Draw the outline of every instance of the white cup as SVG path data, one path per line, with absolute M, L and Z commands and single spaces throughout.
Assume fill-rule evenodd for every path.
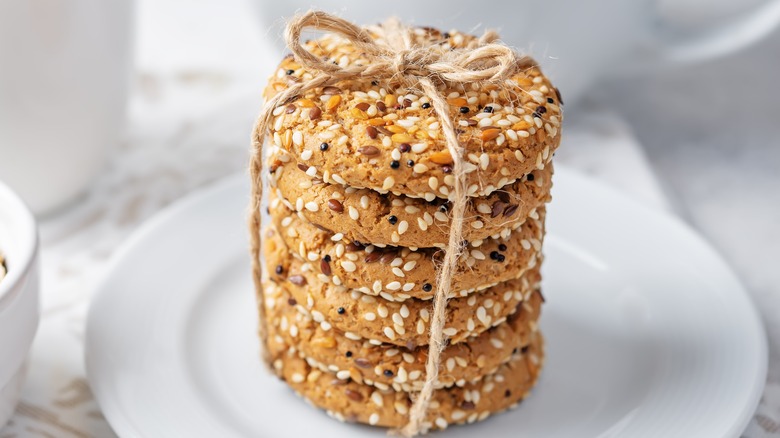
M 38 326 L 39 318 L 39 282 L 38 259 L 38 239 L 35 219 L 19 197 L 0 181 L 0 249 L 3 253 L 8 271 L 5 277 L 0 280 L 0 430 L 11 415 L 18 400 L 25 371 L 25 363 Z
M 701 0 L 515 0 L 480 2 L 461 0 L 397 1 L 389 2 L 326 0 L 255 0 L 266 27 L 273 28 L 268 34 L 280 34 L 282 20 L 311 8 L 333 13 L 360 24 L 374 24 L 393 14 L 408 23 L 469 31 L 477 27 L 498 29 L 504 42 L 533 55 L 562 92 L 566 104 L 578 100 L 597 79 L 616 73 L 631 73 L 698 60 L 723 54 L 756 41 L 771 31 L 780 20 L 780 0 L 764 1 L 750 10 L 734 13 L 733 0 L 706 0 L 706 12 Z M 674 24 L 668 17 L 674 17 L 676 8 L 690 10 L 698 7 L 691 13 L 707 19 L 698 20 L 697 26 Z M 708 12 L 717 9 L 738 17 L 720 17 Z
M 133 7 L 132 0 L 2 0 L 0 4 L 0 177 L 22 197 L 36 214 L 52 211 L 79 195 L 102 169 L 112 148 L 118 143 L 125 114 L 131 59 L 131 36 Z

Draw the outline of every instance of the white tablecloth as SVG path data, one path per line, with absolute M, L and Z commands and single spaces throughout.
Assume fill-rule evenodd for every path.
M 132 97 L 127 138 L 104 174 L 85 197 L 65 211 L 42 222 L 43 318 L 31 355 L 23 399 L 9 425 L 0 432 L 0 437 L 114 437 L 93 399 L 85 377 L 83 362 L 84 323 L 91 293 L 105 271 L 107 261 L 118 246 L 142 222 L 185 193 L 245 168 L 250 128 L 261 101 L 261 85 L 277 57 L 252 14 L 256 13 L 242 0 L 188 2 L 181 0 L 140 1 L 137 43 L 138 71 Z M 627 124 L 603 103 L 590 103 L 582 114 L 568 121 L 565 143 L 557 157 L 559 161 L 580 169 L 627 191 L 631 196 L 662 209 L 690 214 L 691 210 L 680 207 L 678 198 L 666 198 L 642 149 Z M 780 437 L 780 391 L 775 370 L 758 414 L 745 437 Z

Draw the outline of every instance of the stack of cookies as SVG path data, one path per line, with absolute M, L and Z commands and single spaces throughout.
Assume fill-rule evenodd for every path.
M 295 391 L 339 420 L 394 428 L 406 424 L 414 395 L 423 386 L 437 271 L 449 239 L 453 163 L 429 95 L 390 80 L 349 80 L 311 90 L 293 102 L 276 107 L 266 150 L 270 181 L 268 204 L 269 226 L 262 231 L 265 265 L 264 299 L 269 351 L 274 369 Z M 553 153 L 560 141 L 561 97 L 536 66 L 519 72 L 507 85 L 466 84 L 440 90 L 447 101 L 464 154 L 469 199 L 463 229 L 464 247 L 453 280 L 443 333 L 448 341 L 442 355 L 440 371 L 424 425 L 426 429 L 446 428 L 450 424 L 475 422 L 511 407 L 524 398 L 536 382 L 543 361 L 542 338 L 536 326 L 543 298 L 539 287 L 546 204 L 550 198 Z M 327 35 L 304 45 L 313 54 L 343 67 L 369 61 L 342 37 Z M 475 44 L 474 36 L 419 27 L 411 32 L 415 43 L 441 51 Z M 286 57 L 268 84 L 266 98 L 314 76 L 292 57 Z

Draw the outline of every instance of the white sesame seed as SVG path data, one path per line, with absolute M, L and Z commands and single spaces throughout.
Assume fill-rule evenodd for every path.
M 356 264 L 351 261 L 346 260 L 341 262 L 341 265 L 343 269 L 347 272 L 354 272 L 356 269 Z
M 394 340 L 396 335 L 395 336 L 395 332 L 389 327 L 384 327 L 383 330 L 384 335 L 391 340 Z
M 380 317 L 385 318 L 388 316 L 388 310 L 386 306 L 382 304 L 380 304 L 377 308 L 377 312 Z
M 312 201 L 305 204 L 305 208 L 310 211 L 315 212 L 319 210 L 319 208 L 318 204 Z
M 393 274 L 398 277 L 405 277 L 405 275 L 403 271 L 399 268 L 397 267 L 393 267 L 392 270 Z
M 401 283 L 397 281 L 394 281 L 387 284 L 386 287 L 389 290 L 394 290 L 392 291 L 399 290 L 401 287 Z
M 348 206 L 348 211 L 349 217 L 353 220 L 358 220 L 359 218 L 359 213 L 357 209 L 353 206 Z
M 368 321 L 374 321 L 376 318 L 376 314 L 372 312 L 368 312 L 364 315 L 364 319 Z
M 438 188 L 439 184 L 438 178 L 437 178 L 433 176 L 428 179 L 428 185 L 432 190 L 436 190 Z
M 404 321 L 400 314 L 399 313 L 395 313 L 392 315 L 392 319 L 395 324 L 402 326 L 404 325 Z
M 398 226 L 398 231 L 399 235 L 401 235 L 405 233 L 408 229 L 408 222 L 404 220 L 405 221 L 401 221 Z
M 411 151 L 415 153 L 421 153 L 428 149 L 428 144 L 426 143 L 416 143 L 411 145 Z
M 455 336 L 457 333 L 457 329 L 453 328 L 454 327 L 450 327 L 442 330 L 442 333 L 447 336 L 450 337 Z
M 382 396 L 379 392 L 376 391 L 372 392 L 371 397 L 370 397 L 373 403 L 379 407 L 383 407 L 383 398 Z
M 291 380 L 295 383 L 302 383 L 305 379 L 305 378 L 302 374 L 298 373 L 294 373 L 291 377 Z
M 472 228 L 479 229 L 483 228 L 484 224 L 482 221 L 478 220 L 471 222 L 471 224 Z
M 395 185 L 395 181 L 393 177 L 389 176 L 384 180 L 382 188 L 384 190 L 388 190 L 394 186 Z
M 413 170 L 415 173 L 422 174 L 428 171 L 428 167 L 425 165 L 421 163 L 418 163 L 413 166 Z

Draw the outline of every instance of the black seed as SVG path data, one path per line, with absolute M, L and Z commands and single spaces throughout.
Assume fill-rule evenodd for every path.
M 547 98 L 547 102 L 550 103 L 554 103 L 554 100 L 551 98 Z
M 430 292 L 432 289 L 432 285 L 429 283 L 425 283 L 422 287 L 423 290 L 427 292 Z
M 408 167 L 413 167 L 415 164 L 416 163 L 412 160 L 408 160 L 407 163 L 406 163 Z
M 392 225 L 394 225 L 397 223 L 398 219 L 395 215 L 390 215 L 388 218 L 388 222 Z
M 532 115 L 533 117 L 537 118 L 541 118 L 541 114 L 536 111 L 534 111 Z
M 469 112 L 471 110 L 467 107 L 460 107 L 459 111 L 461 112 L 459 113 L 465 114 Z
M 378 81 L 374 80 L 372 80 L 371 83 L 372 86 L 376 86 L 378 85 Z
M 390 164 L 390 167 L 394 169 L 398 169 L 400 166 L 400 162 L 396 160 L 392 160 Z
M 281 265 L 277 265 L 275 269 L 275 273 L 278 274 L 282 274 L 283 272 L 283 266 Z
M 344 314 L 345 312 L 345 308 L 343 307 L 339 307 L 337 310 L 338 314 Z
M 349 358 L 350 357 L 352 357 L 353 353 L 351 351 L 347 351 L 345 354 L 345 356 Z
M 387 369 L 383 371 L 383 374 L 388 377 L 392 377 L 394 373 L 393 372 L 392 370 Z
M 536 110 L 539 114 L 543 114 L 547 112 L 547 110 L 545 106 L 539 106 Z
M 499 254 L 496 260 L 498 262 L 503 263 L 505 260 L 505 256 L 503 254 Z
M 290 75 L 294 74 L 295 70 L 290 69 L 285 72 L 287 73 L 285 74 Z
M 448 39 L 449 39 L 451 35 L 450 34 L 449 32 L 445 32 L 442 34 L 443 38 Z
M 331 256 L 326 254 L 323 258 L 324 261 L 326 262 L 330 262 L 332 260 Z
M 499 250 L 501 251 L 505 251 L 507 250 L 507 246 L 504 244 L 500 244 L 498 247 Z
M 500 255 L 498 251 L 492 251 L 489 256 L 493 260 L 497 260 L 499 255 Z
M 483 112 L 488 113 L 493 113 L 493 107 L 491 106 L 486 106 L 485 108 L 484 106 Z
M 509 397 L 511 396 L 511 392 L 508 388 L 504 393 L 505 397 Z
M 411 150 L 411 146 L 407 143 L 403 143 L 399 145 L 399 151 L 403 153 L 409 152 Z
M 452 171 L 452 167 L 448 165 L 443 165 L 441 168 L 444 173 L 447 174 L 451 173 Z
M 321 151 L 326 151 L 329 147 L 328 143 L 321 143 L 319 147 Z
M 534 175 L 532 174 L 528 174 L 527 176 L 526 174 L 526 179 L 529 181 L 533 181 L 534 179 Z
M 421 106 L 423 109 L 427 109 L 431 107 L 431 104 L 427 102 L 426 102 L 421 105 Z

